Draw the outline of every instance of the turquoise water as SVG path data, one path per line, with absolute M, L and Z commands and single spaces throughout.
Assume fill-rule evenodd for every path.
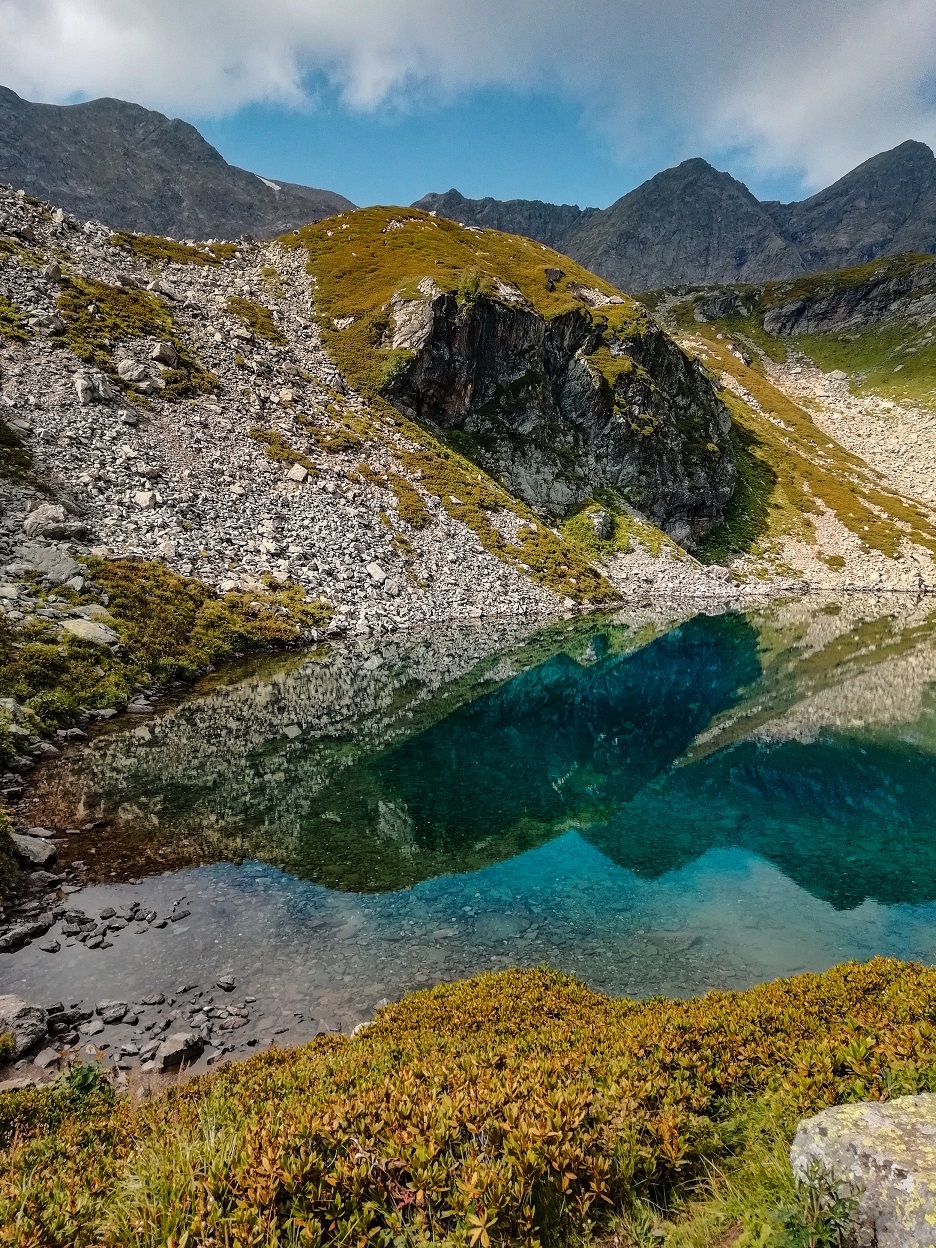
M 419 986 L 492 968 L 549 963 L 614 993 L 687 995 L 879 954 L 933 960 L 936 942 L 936 729 L 930 692 L 936 683 L 936 624 L 925 602 L 786 603 L 763 611 L 673 621 L 652 616 L 586 620 L 537 629 L 516 625 L 483 626 L 260 663 L 203 686 L 144 722 L 116 723 L 40 776 L 34 816 L 58 827 L 99 824 L 63 840 L 62 854 L 85 863 L 89 884 L 71 900 L 89 912 L 133 898 L 162 912 L 184 897 L 185 922 L 124 937 L 99 951 L 68 941 L 54 957 L 30 947 L 5 959 L 5 990 L 87 998 L 169 990 L 176 980 L 235 970 L 240 987 L 266 1002 L 265 1027 L 282 1016 L 284 1038 L 361 1021 L 379 1001 Z

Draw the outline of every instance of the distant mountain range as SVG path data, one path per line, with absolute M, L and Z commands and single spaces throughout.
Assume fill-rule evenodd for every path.
M 803 201 L 789 204 L 758 201 L 743 183 L 696 157 L 659 173 L 604 210 L 523 200 L 466 199 L 456 190 L 423 196 L 414 206 L 466 223 L 522 234 L 552 246 L 621 288 L 634 292 L 674 285 L 734 283 L 789 278 L 824 269 L 851 267 L 895 251 L 936 252 L 936 156 L 924 143 L 908 141 L 863 163 L 830 187 Z
M 193 126 L 131 103 L 107 98 L 66 106 L 31 103 L 0 86 L 0 183 L 7 183 L 85 218 L 93 218 L 113 227 L 181 238 L 232 238 L 247 234 L 265 238 L 355 206 L 347 199 L 330 191 L 268 180 L 227 163 Z

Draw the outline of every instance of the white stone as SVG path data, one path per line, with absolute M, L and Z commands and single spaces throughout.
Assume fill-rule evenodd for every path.
M 143 509 L 151 509 L 156 505 L 157 497 L 155 491 L 139 491 L 135 492 L 133 498 L 137 506 Z
M 294 463 L 286 475 L 289 480 L 300 483 L 304 482 L 309 475 L 307 470 L 299 463 Z
M 366 571 L 375 583 L 381 584 L 386 580 L 387 574 L 376 562 L 370 562 L 366 567 Z

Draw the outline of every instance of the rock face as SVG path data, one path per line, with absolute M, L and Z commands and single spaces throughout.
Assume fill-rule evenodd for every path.
M 903 251 L 936 252 L 936 158 L 926 144 L 908 141 L 863 163 L 832 186 L 798 203 L 759 202 L 742 183 L 697 158 L 661 172 L 602 211 L 519 200 L 467 199 L 454 190 L 441 195 L 427 195 L 415 205 L 472 225 L 523 233 L 565 253 L 627 291 L 642 291 L 670 285 L 750 282 L 793 277 L 818 270 L 859 265 L 882 255 Z
M 273 183 L 229 164 L 191 125 L 130 103 L 107 98 L 66 106 L 31 103 L 0 86 L 0 183 L 6 182 L 82 216 L 95 218 L 117 228 L 184 238 L 235 237 L 247 233 L 266 238 L 354 206 L 333 192 L 286 183 Z
M 889 1103 L 865 1103 L 832 1107 L 800 1123 L 790 1152 L 794 1174 L 806 1179 L 811 1164 L 816 1162 L 840 1184 L 848 1184 L 857 1189 L 858 1204 L 851 1243 L 882 1248 L 932 1248 L 936 1234 L 936 1096 L 932 1095 L 906 1096 Z
M 13 1038 L 13 1059 L 18 1058 L 45 1038 L 47 1033 L 48 1018 L 45 1010 L 13 995 L 0 995 L 0 1035 L 10 1033 Z
M 515 299 L 486 298 L 460 303 L 451 292 L 397 307 L 395 346 L 408 345 L 416 353 L 389 397 L 407 414 L 449 436 L 457 432 L 471 440 L 471 455 L 533 507 L 558 516 L 602 488 L 612 488 L 677 540 L 690 542 L 706 533 L 723 514 L 734 486 L 734 464 L 727 438 L 729 416 L 704 375 L 649 318 L 641 318 L 630 331 L 615 333 L 610 344 L 584 310 L 547 319 Z
M 836 281 L 834 277 L 797 293 L 795 297 L 767 311 L 763 318 L 764 329 L 774 336 L 784 336 L 856 328 L 892 319 L 911 317 L 930 317 L 936 314 L 936 261 L 920 262 L 909 256 L 896 258 L 871 269 L 862 280 Z

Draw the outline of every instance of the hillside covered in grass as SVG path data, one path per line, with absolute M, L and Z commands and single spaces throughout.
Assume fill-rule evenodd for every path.
M 625 1245 L 793 1244 L 822 1231 L 821 1208 L 799 1199 L 785 1156 L 798 1117 L 835 1102 L 886 1098 L 936 1087 L 936 971 L 879 959 L 733 993 L 713 993 L 688 1002 L 614 1000 L 550 971 L 510 971 L 415 994 L 387 1007 L 356 1037 L 323 1036 L 302 1050 L 266 1053 L 143 1101 L 114 1097 L 108 1086 L 78 1069 L 47 1090 L 11 1093 L 0 1100 L 0 1244 L 46 1248 L 98 1242 L 135 1246 L 285 1245 L 438 1243 L 474 1245 L 582 1243 L 611 1229 Z

